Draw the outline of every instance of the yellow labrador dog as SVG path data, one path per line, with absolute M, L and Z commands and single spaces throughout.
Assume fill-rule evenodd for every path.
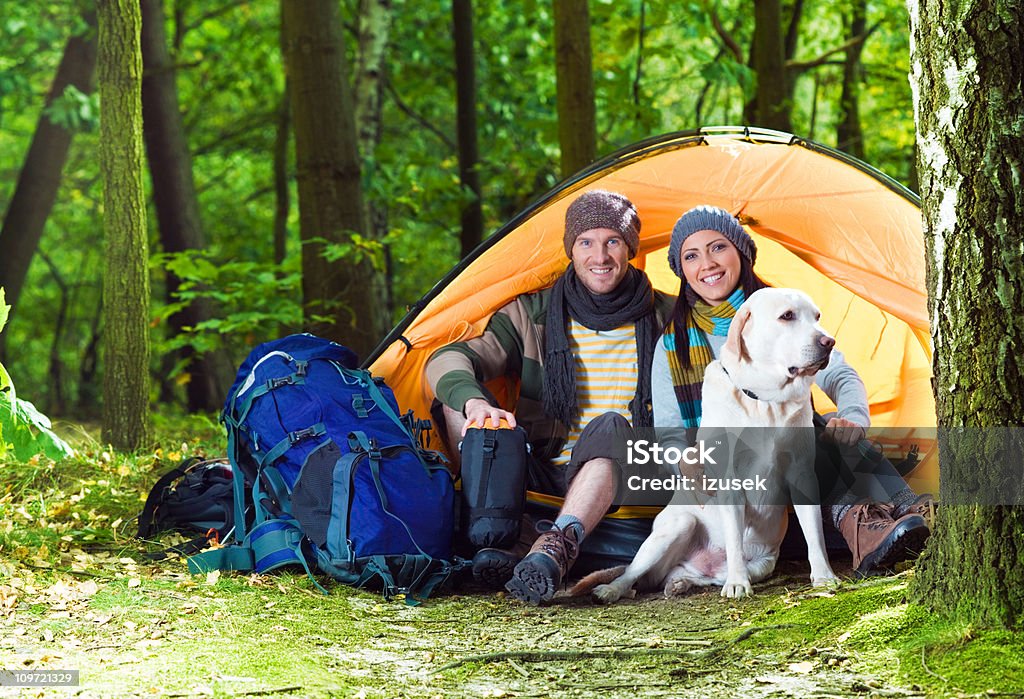
M 773 572 L 788 522 L 787 505 L 796 487 L 816 498 L 817 488 L 813 465 L 814 443 L 810 389 L 815 374 L 827 365 L 835 341 L 819 325 L 820 312 L 809 297 L 798 290 L 769 288 L 757 291 L 742 305 L 732 323 L 719 359 L 707 366 L 703 386 L 702 420 L 697 439 L 727 445 L 733 484 L 747 478 L 747 490 L 720 490 L 701 505 L 692 491 L 677 490 L 671 502 L 655 519 L 653 529 L 628 567 L 595 572 L 573 587 L 572 594 L 591 592 L 597 602 L 611 603 L 632 592 L 635 584 L 644 589 L 663 589 L 666 596 L 681 594 L 693 586 L 722 585 L 721 596 L 733 598 L 751 594 L 751 584 L 762 580 Z M 827 560 L 819 505 L 793 505 L 807 544 L 813 585 L 833 585 L 837 580 Z M 748 488 L 756 481 L 762 488 Z

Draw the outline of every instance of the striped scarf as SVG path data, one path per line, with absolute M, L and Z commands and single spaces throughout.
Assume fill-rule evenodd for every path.
M 663 342 L 667 353 L 670 371 L 684 427 L 695 428 L 699 426 L 701 415 L 702 385 L 706 368 L 713 359 L 706 332 L 717 336 L 726 336 L 735 313 L 745 300 L 743 289 L 738 287 L 727 300 L 713 307 L 707 304 L 687 286 L 685 292 L 691 308 L 686 327 L 689 348 L 690 368 L 683 367 L 676 353 L 675 322 L 664 331 Z

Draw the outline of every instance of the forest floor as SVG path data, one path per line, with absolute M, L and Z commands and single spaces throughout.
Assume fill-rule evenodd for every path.
M 174 447 L 125 458 L 82 436 L 75 460 L 0 464 L 0 672 L 33 673 L 79 670 L 77 687 L 0 687 L 0 696 L 517 697 L 951 697 L 1024 696 L 1024 635 L 940 620 L 905 599 L 913 568 L 890 577 L 852 581 L 840 560 L 835 567 L 845 582 L 834 592 L 809 588 L 805 563 L 785 562 L 749 599 L 724 600 L 715 589 L 672 600 L 649 596 L 600 607 L 587 600 L 557 597 L 549 606 L 527 607 L 496 594 L 463 586 L 448 590 L 417 607 L 329 582 L 325 597 L 302 572 L 263 576 L 220 574 L 191 576 L 180 558 L 155 561 L 146 555 L 160 547 L 134 540 L 135 520 L 149 486 L 185 455 L 216 449 L 215 427 L 203 424 L 180 427 Z

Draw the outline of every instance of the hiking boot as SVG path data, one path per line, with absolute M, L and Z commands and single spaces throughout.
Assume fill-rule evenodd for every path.
M 853 567 L 856 573 L 863 577 L 873 570 L 890 570 L 899 562 L 915 557 L 922 550 L 924 542 L 930 532 L 924 519 L 919 514 L 905 514 L 897 520 L 893 518 L 891 505 L 874 502 L 864 502 L 851 507 L 839 524 L 839 529 L 853 555 Z
M 495 590 L 503 589 L 512 576 L 513 570 L 521 558 L 512 552 L 495 548 L 483 548 L 472 558 L 472 574 L 475 581 L 488 588 Z
M 551 520 L 542 520 L 537 522 L 537 531 L 541 533 L 525 558 L 515 568 L 505 588 L 515 599 L 534 605 L 550 600 L 558 589 L 578 556 L 579 544 L 574 528 L 560 529 Z
M 931 494 L 922 494 L 912 504 L 905 509 L 904 514 L 912 514 L 920 516 L 924 519 L 929 528 L 933 528 L 935 519 L 936 503 Z

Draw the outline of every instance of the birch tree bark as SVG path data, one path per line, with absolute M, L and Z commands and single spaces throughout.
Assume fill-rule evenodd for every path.
M 1024 610 L 1024 520 L 1020 472 L 1024 446 L 1020 437 L 1024 403 L 1024 99 L 1019 85 L 1024 69 L 1024 6 L 1019 0 L 967 1 L 956 3 L 914 0 L 909 3 L 912 30 L 911 81 L 914 92 L 926 248 L 930 319 L 934 348 L 934 385 L 940 434 L 940 506 L 935 531 L 918 565 L 914 586 L 916 598 L 938 611 L 985 623 L 1020 624 Z
M 360 0 L 358 24 L 358 58 L 354 81 L 355 87 L 355 118 L 364 177 L 372 185 L 379 174 L 376 158 L 376 150 L 382 137 L 384 87 L 387 79 L 386 62 L 390 41 L 392 20 L 392 0 Z M 366 198 L 367 219 L 372 238 L 382 244 L 385 269 L 383 307 L 390 318 L 392 309 L 391 258 L 387 235 L 389 228 L 388 211 L 385 201 L 371 195 Z

